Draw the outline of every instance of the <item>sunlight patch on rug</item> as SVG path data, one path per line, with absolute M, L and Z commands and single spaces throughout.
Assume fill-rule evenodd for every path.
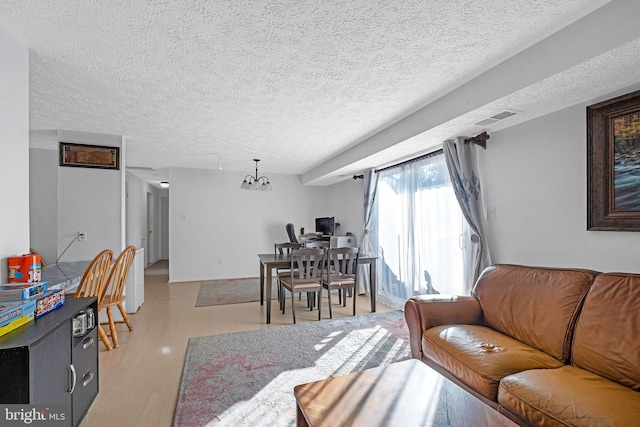
M 294 426 L 296 411 L 293 389 L 296 385 L 397 362 L 410 357 L 407 328 L 402 311 L 390 312 L 276 327 L 260 330 L 190 339 L 174 419 L 174 426 Z

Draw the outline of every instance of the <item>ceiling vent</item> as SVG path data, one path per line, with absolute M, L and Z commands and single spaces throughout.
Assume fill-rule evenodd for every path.
M 490 117 L 474 123 L 476 125 L 483 126 L 487 126 L 494 123 L 512 116 L 518 114 L 518 112 L 513 110 L 506 110 L 502 112 L 501 112 Z

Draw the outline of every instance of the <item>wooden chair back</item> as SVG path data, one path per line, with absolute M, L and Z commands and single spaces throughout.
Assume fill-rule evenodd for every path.
M 304 248 L 292 252 L 291 257 L 291 281 L 294 287 L 299 282 L 308 283 L 311 281 L 321 281 L 324 270 L 324 258 L 325 250 L 318 248 Z M 297 273 L 293 273 L 294 269 Z
M 129 272 L 137 249 L 133 246 L 129 246 L 123 250 L 116 260 L 109 275 L 99 302 L 100 304 L 107 303 L 114 303 L 122 299 L 123 299 L 123 294 Z
M 32 255 L 36 255 L 40 256 L 40 262 L 42 267 L 44 267 L 47 265 L 42 255 L 32 248 L 30 248 L 30 254 Z
M 357 267 L 359 255 L 359 248 L 355 247 L 342 247 L 340 248 L 331 248 L 327 250 L 327 271 L 328 283 L 337 280 L 351 279 L 355 282 L 357 278 Z
M 100 252 L 91 262 L 85 271 L 85 272 L 75 293 L 75 297 L 89 297 L 94 296 L 99 298 L 104 288 L 113 256 L 113 252 L 107 249 Z

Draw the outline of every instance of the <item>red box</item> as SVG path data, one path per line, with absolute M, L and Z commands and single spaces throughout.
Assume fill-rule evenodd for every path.
M 8 282 L 40 282 L 42 270 L 40 256 L 28 254 L 16 257 L 8 257 Z

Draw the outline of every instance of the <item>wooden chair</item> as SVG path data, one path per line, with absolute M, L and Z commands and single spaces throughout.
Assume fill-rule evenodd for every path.
M 130 331 L 134 330 L 122 304 L 125 300 L 124 291 L 128 274 L 134 259 L 136 250 L 135 246 L 128 246 L 117 258 L 112 268 L 99 301 L 99 310 L 106 308 L 111 339 L 115 348 L 119 347 L 116 330 L 116 323 L 125 323 Z M 123 322 L 114 322 L 111 307 L 117 306 L 123 318 Z
M 291 255 L 291 267 L 289 276 L 281 279 L 283 288 L 283 292 L 281 297 L 283 313 L 284 315 L 284 298 L 285 300 L 284 292 L 285 288 L 291 292 L 291 304 L 293 320 L 294 325 L 296 323 L 295 310 L 295 301 L 294 294 L 303 292 L 308 293 L 317 293 L 318 313 L 318 320 L 321 320 L 321 310 L 322 278 L 324 270 L 324 249 L 306 249 L 294 250 Z M 312 310 L 314 305 L 310 305 Z
M 30 248 L 30 254 L 32 255 L 36 255 L 40 256 L 40 260 L 41 266 L 43 269 L 46 265 L 46 263 L 42 255 L 32 248 Z
M 355 316 L 356 310 L 357 263 L 358 265 L 359 248 L 355 247 L 343 247 L 341 248 L 331 248 L 327 250 L 327 262 L 326 275 L 323 279 L 322 283 L 324 288 L 328 289 L 328 300 L 330 319 L 332 316 L 331 291 L 338 290 L 340 299 L 346 308 L 346 289 L 353 289 L 353 315 Z
M 292 251 L 300 249 L 304 247 L 304 245 L 300 243 L 287 242 L 283 243 L 274 243 L 274 255 L 290 255 Z M 289 276 L 290 268 L 289 267 L 285 268 L 280 268 L 276 269 L 276 272 L 278 284 L 277 292 L 279 301 L 281 300 L 280 296 L 282 291 L 282 285 L 280 282 L 281 278 L 284 277 Z
M 87 268 L 74 295 L 75 298 L 86 297 L 97 297 L 99 302 L 108 276 L 109 270 L 113 256 L 113 252 L 108 249 L 99 253 L 91 262 Z M 100 338 L 107 350 L 111 350 L 112 346 L 106 334 L 100 324 L 97 324 L 98 330 Z M 99 316 L 99 309 L 95 316 Z

